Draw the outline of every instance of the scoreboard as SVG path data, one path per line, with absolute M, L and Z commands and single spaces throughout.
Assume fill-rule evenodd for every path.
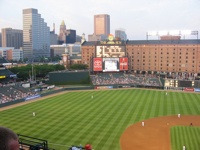
M 97 58 L 93 58 L 93 71 L 98 71 L 109 72 L 113 72 L 124 71 L 128 70 L 128 58 L 126 57 L 110 58 L 112 57 L 108 58 L 104 58 L 96 57 Z
M 127 71 L 128 69 L 128 58 L 126 55 L 126 46 L 125 41 L 115 40 L 114 41 L 114 36 L 110 34 L 107 41 L 99 41 L 99 42 L 96 46 L 95 56 L 92 61 L 93 71 L 112 72 Z

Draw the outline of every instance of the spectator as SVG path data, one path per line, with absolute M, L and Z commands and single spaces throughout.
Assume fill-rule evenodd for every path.
M 9 129 L 4 127 L 0 127 L 0 150 L 19 150 L 19 146 L 18 137 L 13 131 Z

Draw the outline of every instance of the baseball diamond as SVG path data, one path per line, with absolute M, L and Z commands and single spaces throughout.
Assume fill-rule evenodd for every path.
M 133 89 L 117 90 L 100 90 L 78 91 L 65 92 L 57 95 L 53 95 L 28 102 L 17 104 L 17 107 L 11 108 L 7 110 L 0 109 L 0 125 L 8 127 L 15 131 L 16 133 L 29 136 L 47 140 L 50 147 L 59 150 L 65 150 L 74 145 L 84 145 L 90 143 L 95 150 L 127 150 L 126 146 L 132 149 L 148 150 L 154 145 L 157 149 L 170 150 L 176 150 L 181 148 L 184 144 L 187 149 L 194 150 L 200 149 L 199 141 L 200 125 L 199 121 L 200 111 L 200 95 L 192 93 L 178 92 L 168 91 L 167 97 L 165 91 L 161 90 Z M 167 143 L 163 146 L 157 139 L 163 139 Z M 33 117 L 32 112 L 35 112 L 37 115 Z M 178 118 L 177 114 L 181 114 L 181 118 Z M 145 122 L 143 127 L 140 122 Z M 150 141 L 156 142 L 151 145 Z M 129 138 L 125 139 L 127 135 Z M 148 128 L 149 132 L 146 132 Z M 161 137 L 158 135 L 164 135 Z

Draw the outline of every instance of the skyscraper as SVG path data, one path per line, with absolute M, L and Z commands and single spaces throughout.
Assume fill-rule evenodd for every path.
M 66 42 L 66 37 L 67 33 L 66 26 L 64 20 L 63 20 L 60 26 L 60 30 L 58 40 L 59 40 L 59 44 L 67 43 Z
M 75 43 L 76 41 L 76 30 L 70 29 L 67 30 L 66 43 Z
M 18 49 L 22 47 L 23 45 L 23 31 L 21 30 L 9 28 L 3 28 L 2 31 L 2 47 L 15 47 L 13 48 Z
M 109 33 L 110 35 L 110 16 L 106 14 L 98 14 L 100 15 L 95 15 L 94 18 L 94 34 L 97 35 L 103 35 L 108 36 Z
M 53 24 L 53 31 L 50 31 L 50 45 L 54 45 L 58 44 L 58 36 L 55 32 L 55 24 Z
M 43 17 L 42 19 L 40 14 L 38 14 L 38 9 L 29 8 L 31 9 L 24 9 L 23 12 L 23 44 L 24 58 L 32 59 L 37 58 L 41 56 L 48 57 L 50 56 L 50 29 L 47 25 L 47 23 L 45 23 Z
M 116 30 L 115 31 L 115 38 L 118 38 L 122 40 L 127 40 L 127 36 L 124 30 L 122 29 L 118 29 Z
M 2 34 L 0 32 L 0 47 L 2 47 Z

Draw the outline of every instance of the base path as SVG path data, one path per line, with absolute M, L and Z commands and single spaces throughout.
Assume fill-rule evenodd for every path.
M 132 125 L 127 128 L 120 138 L 120 145 L 122 150 L 130 150 L 134 149 L 139 150 L 171 150 L 170 135 L 170 127 L 175 126 L 190 126 L 190 122 L 191 123 L 195 126 L 200 126 L 200 116 L 181 116 L 179 119 L 178 116 L 165 116 L 167 117 L 162 117 L 154 118 L 142 121 Z M 144 122 L 144 126 L 142 126 L 142 122 Z

